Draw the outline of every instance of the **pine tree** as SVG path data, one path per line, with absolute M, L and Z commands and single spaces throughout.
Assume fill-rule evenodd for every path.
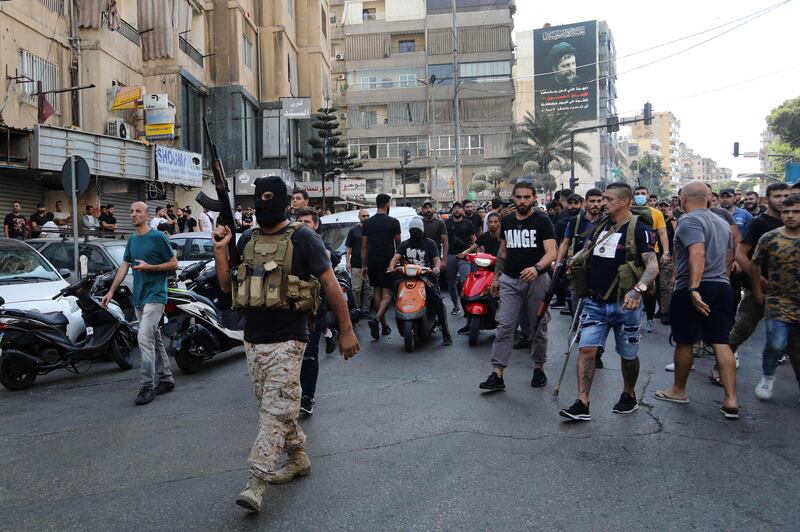
M 342 139 L 342 133 L 339 129 L 339 123 L 336 115 L 337 109 L 332 107 L 325 107 L 317 110 L 313 117 L 312 128 L 316 131 L 316 135 L 307 141 L 312 149 L 310 155 L 297 154 L 300 168 L 319 177 L 322 184 L 322 214 L 326 208 L 325 188 L 326 182 L 332 182 L 336 176 L 347 173 L 362 166 L 357 154 L 350 154 L 346 144 Z

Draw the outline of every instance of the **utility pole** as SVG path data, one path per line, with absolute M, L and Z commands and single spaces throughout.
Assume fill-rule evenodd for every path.
M 453 105 L 455 137 L 455 142 L 454 146 L 455 150 L 454 189 L 454 200 L 461 200 L 461 160 L 460 137 L 459 95 L 458 45 L 458 35 L 456 19 L 456 0 L 452 0 L 451 5 L 452 13 L 453 35 L 453 80 L 454 92 Z

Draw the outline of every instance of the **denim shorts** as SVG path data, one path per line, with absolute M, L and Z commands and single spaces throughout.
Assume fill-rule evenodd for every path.
M 640 335 L 639 331 L 642 313 L 642 304 L 636 310 L 627 310 L 623 308 L 623 302 L 604 304 L 588 298 L 584 302 L 583 308 L 580 318 L 580 348 L 588 348 L 595 347 L 604 348 L 609 331 L 613 327 L 616 344 L 616 351 L 623 359 L 632 360 L 638 358 Z

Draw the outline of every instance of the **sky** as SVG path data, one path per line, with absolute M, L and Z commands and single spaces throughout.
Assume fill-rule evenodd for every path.
M 617 105 L 621 119 L 640 113 L 645 101 L 650 101 L 655 111 L 672 111 L 681 122 L 681 141 L 701 155 L 715 160 L 720 166 L 733 169 L 733 175 L 759 171 L 759 160 L 732 156 L 734 141 L 740 142 L 740 152 L 760 150 L 760 134 L 766 127 L 766 115 L 786 100 L 800 95 L 800 39 L 800 0 L 793 0 L 746 24 L 704 44 L 700 43 L 743 22 L 736 23 L 699 36 L 628 57 L 622 57 L 721 25 L 781 3 L 782 0 L 665 0 L 645 3 L 632 0 L 573 0 L 567 3 L 538 0 L 517 0 L 517 12 L 514 18 L 515 31 L 539 29 L 546 23 L 557 25 L 596 19 L 607 21 L 612 32 L 617 52 Z M 698 46 L 686 52 L 629 73 L 625 71 L 657 60 L 694 45 Z

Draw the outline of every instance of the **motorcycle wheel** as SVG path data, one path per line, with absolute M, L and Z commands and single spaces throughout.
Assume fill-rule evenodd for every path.
M 199 371 L 203 363 L 203 359 L 191 355 L 188 349 L 182 348 L 175 353 L 175 361 L 179 368 L 186 374 L 193 374 Z
M 34 382 L 37 376 L 37 372 L 33 366 L 21 360 L 12 358 L 7 355 L 0 357 L 0 383 L 9 390 L 14 391 L 19 391 L 30 387 Z
M 132 368 L 131 343 L 127 333 L 121 330 L 113 337 L 110 347 L 110 354 L 111 358 L 118 366 L 122 370 L 128 370 Z
M 474 347 L 477 344 L 480 331 L 480 324 L 481 318 L 478 316 L 470 316 L 469 325 L 470 326 L 469 333 L 468 343 L 470 347 Z
M 416 341 L 416 337 L 414 329 L 414 323 L 411 321 L 405 321 L 403 324 L 403 328 L 402 332 L 404 339 L 405 350 L 408 352 L 412 352 L 414 349 Z

